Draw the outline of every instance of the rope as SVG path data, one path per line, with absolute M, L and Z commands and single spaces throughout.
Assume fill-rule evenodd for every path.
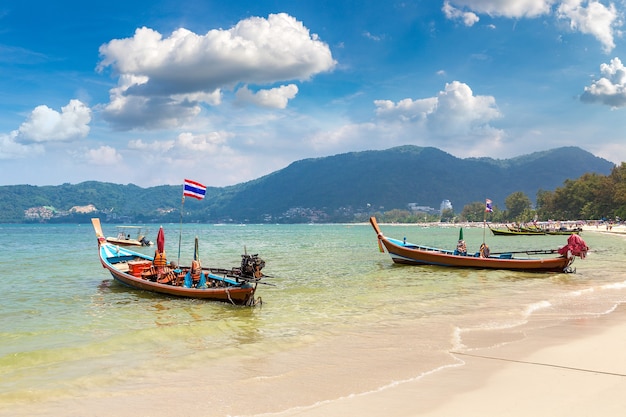
M 228 288 L 226 288 L 225 291 L 227 295 L 230 302 L 234 305 L 235 305 L 235 304 L 231 297 L 230 292 Z
M 617 373 L 602 371 L 593 370 L 581 368 L 564 366 L 560 365 L 542 363 L 502 358 L 479 355 L 450 351 L 449 353 L 456 355 L 466 356 L 485 359 L 496 360 L 507 362 L 526 364 L 556 368 L 599 374 L 609 375 L 622 377 L 626 377 L 626 374 Z

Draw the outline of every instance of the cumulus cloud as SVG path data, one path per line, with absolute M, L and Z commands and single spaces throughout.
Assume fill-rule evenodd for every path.
M 411 121 L 425 121 L 429 115 L 436 109 L 437 103 L 437 97 L 432 98 L 418 99 L 414 100 L 409 98 L 401 100 L 396 103 L 390 100 L 377 100 L 373 103 L 376 105 L 376 113 L 380 118 L 389 120 L 396 119 L 406 122 Z
M 177 145 L 184 151 L 189 151 L 207 154 L 208 153 L 219 152 L 221 153 L 227 146 L 227 141 L 233 134 L 226 132 L 212 132 L 204 134 L 195 134 L 186 132 L 180 134 L 177 138 Z
M 89 124 L 91 121 L 91 110 L 79 100 L 73 99 L 58 112 L 44 105 L 37 106 L 31 113 L 26 121 L 19 127 L 17 139 L 25 143 L 38 143 L 54 141 L 70 141 L 86 137 L 90 130 Z
M 268 15 L 268 19 L 256 17 L 243 20 L 228 30 L 214 29 L 201 36 L 183 28 L 174 31 L 169 37 L 165 37 L 156 31 L 145 27 L 137 29 L 133 37 L 124 39 L 115 39 L 100 47 L 101 61 L 98 66 L 99 71 L 108 68 L 120 76 L 117 89 L 111 90 L 111 102 L 103 111 L 111 122 L 120 124 L 121 128 L 130 128 L 130 118 L 124 116 L 128 107 L 134 114 L 137 106 L 149 105 L 151 109 L 171 123 L 179 124 L 199 111 L 198 107 L 201 102 L 214 105 L 219 104 L 222 89 L 232 89 L 239 84 L 267 85 L 287 80 L 307 80 L 319 73 L 333 70 L 336 63 L 327 44 L 321 41 L 300 22 L 286 13 Z M 143 122 L 143 128 L 161 117 L 153 116 L 149 122 Z
M 45 153 L 44 144 L 50 142 L 66 142 L 84 138 L 90 132 L 91 112 L 90 108 L 78 100 L 72 100 L 58 112 L 44 105 L 37 106 L 18 129 L 6 134 L 0 134 L 0 159 L 18 159 Z
M 90 164 L 107 166 L 119 164 L 123 159 L 116 149 L 112 147 L 108 146 L 100 146 L 99 148 L 95 149 L 88 150 L 85 154 L 86 161 Z
M 180 97 L 172 96 L 149 97 L 125 94 L 125 88 L 113 89 L 109 103 L 103 108 L 102 117 L 113 124 L 116 129 L 123 130 L 130 130 L 134 128 L 156 129 L 176 127 L 196 117 L 201 111 L 201 105 L 196 101 L 191 101 Z
M 479 21 L 479 17 L 475 13 L 471 12 L 464 12 L 458 9 L 453 6 L 448 2 L 444 2 L 444 7 L 443 5 L 442 10 L 447 18 L 453 20 L 461 20 L 467 26 L 472 26 Z
M 290 84 L 266 90 L 260 90 L 255 93 L 245 86 L 237 90 L 236 95 L 238 101 L 242 103 L 252 103 L 262 107 L 281 109 L 286 108 L 289 100 L 294 98 L 298 92 L 298 88 L 295 84 Z
M 605 51 L 609 52 L 615 47 L 614 38 L 616 31 L 616 27 L 622 24 L 618 18 L 619 16 L 614 4 L 611 3 L 608 7 L 597 1 L 586 1 L 587 7 L 582 6 L 584 0 L 566 0 L 561 3 L 557 10 L 557 17 L 570 20 L 570 28 L 593 36 L 601 42 Z
M 584 91 L 580 98 L 583 102 L 604 104 L 616 108 L 626 106 L 626 69 L 619 58 L 615 57 L 608 64 L 604 63 L 600 66 L 601 78 L 595 81 L 589 86 L 584 88 Z
M 352 151 L 356 148 L 367 149 L 378 149 L 410 143 L 420 146 L 434 146 L 457 155 L 462 148 L 464 156 L 470 155 L 479 156 L 493 153 L 495 147 L 500 146 L 506 133 L 491 126 L 491 122 L 501 117 L 494 97 L 475 95 L 467 84 L 455 81 L 448 84 L 436 96 L 416 99 L 408 98 L 396 102 L 391 100 L 375 100 L 375 120 L 365 123 L 347 123 L 335 129 L 317 132 L 308 139 L 310 146 L 316 150 L 331 150 L 335 153 L 339 150 Z
M 153 156 L 160 155 L 182 159 L 194 159 L 209 155 L 222 153 L 225 151 L 231 152 L 228 146 L 228 141 L 234 134 L 222 131 L 199 134 L 187 132 L 181 133 L 173 140 L 161 140 L 148 142 L 138 139 L 130 141 L 128 145 L 128 149 L 151 153 Z
M 136 150 L 156 155 L 168 153 L 170 150 L 174 149 L 175 144 L 175 140 L 159 140 L 150 142 L 146 142 L 141 139 L 136 139 L 128 142 L 128 148 L 132 150 Z
M 395 103 L 388 100 L 381 100 L 375 101 L 377 116 L 389 120 L 396 119 L 403 122 L 414 122 L 424 124 L 431 133 L 439 136 L 454 135 L 463 135 L 474 134 L 489 128 L 489 122 L 500 117 L 501 115 L 492 96 L 475 96 L 469 85 L 456 81 L 445 85 L 445 89 L 439 92 L 437 96 L 433 97 L 414 100 L 410 99 L 405 99 Z
M 447 0 L 442 9 L 448 19 L 462 19 L 468 27 L 474 23 L 471 16 L 467 17 L 467 13 L 485 14 L 493 17 L 518 18 L 536 18 L 546 15 L 553 15 L 560 19 L 569 20 L 571 30 L 594 36 L 602 45 L 605 52 L 609 52 L 615 47 L 614 36 L 622 34 L 618 29 L 623 23 L 620 18 L 620 14 L 612 2 L 607 6 L 597 0 L 458 0 Z
M 0 134 L 0 159 L 19 159 L 38 154 L 44 153 L 44 147 L 40 144 L 31 144 L 25 145 L 17 141 L 18 131 L 16 130 L 8 134 Z
M 494 16 L 512 18 L 531 18 L 536 17 L 550 13 L 551 6 L 555 3 L 555 0 L 450 0 L 449 3 L 460 8 L 465 8 L 481 14 L 486 14 L 490 16 Z

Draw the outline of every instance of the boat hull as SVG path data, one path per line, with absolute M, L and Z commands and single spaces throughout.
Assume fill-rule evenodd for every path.
M 486 258 L 471 256 L 463 256 L 433 251 L 424 250 L 408 247 L 403 247 L 386 238 L 382 242 L 394 263 L 410 265 L 436 265 L 440 266 L 483 269 L 515 270 L 524 271 L 551 272 L 563 272 L 570 262 L 567 257 L 561 257 L 541 259 L 512 259 L 505 257 L 502 258 L 494 256 Z
M 448 267 L 505 270 L 540 272 L 565 272 L 574 258 L 562 256 L 547 258 L 515 258 L 509 253 L 484 257 L 468 255 L 458 255 L 453 252 L 434 248 L 429 248 L 386 237 L 381 231 L 375 219 L 371 217 L 370 221 L 378 236 L 379 242 L 386 250 L 391 257 L 394 263 L 409 265 L 434 265 Z
M 253 305 L 257 302 L 254 298 L 257 283 L 239 280 L 228 275 L 230 270 L 222 269 L 218 270 L 202 269 L 207 275 L 207 281 L 217 282 L 221 286 L 202 288 L 191 288 L 153 281 L 144 278 L 134 270 L 136 265 L 141 264 L 147 266 L 152 264 L 153 258 L 147 255 L 136 252 L 129 249 L 108 243 L 99 231 L 99 222 L 94 221 L 94 227 L 98 241 L 99 256 L 102 266 L 109 271 L 114 280 L 128 287 L 149 292 L 171 296 L 227 302 L 237 305 Z M 215 274 L 211 271 L 221 271 Z
M 581 234 L 581 229 L 565 230 L 555 230 L 533 229 L 521 229 L 517 230 L 511 229 L 498 229 L 489 227 L 494 236 L 521 236 L 554 235 L 562 235 Z
M 531 236 L 544 235 L 547 233 L 540 231 L 526 231 L 522 230 L 516 231 L 518 230 L 502 229 L 498 229 L 490 228 L 493 235 L 500 236 Z

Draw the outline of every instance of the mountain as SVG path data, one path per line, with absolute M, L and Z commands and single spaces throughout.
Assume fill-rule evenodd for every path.
M 438 149 L 430 147 L 402 146 L 382 151 L 355 152 L 326 157 L 298 161 L 281 170 L 253 181 L 237 186 L 229 203 L 213 208 L 215 215 L 242 218 L 254 218 L 261 213 L 279 214 L 293 207 L 317 208 L 327 211 L 344 207 L 361 208 L 369 204 L 375 209 L 406 208 L 409 203 L 438 208 L 443 200 L 450 200 L 456 212 L 460 212 L 464 205 L 489 198 L 497 205 L 504 208 L 504 199 L 513 192 L 522 191 L 534 201 L 538 190 L 551 191 L 562 185 L 566 179 L 576 179 L 588 172 L 609 175 L 614 164 L 576 147 L 565 147 L 506 160 L 497 160 L 489 158 L 474 158 L 460 159 Z
M 506 196 L 521 190 L 534 202 L 538 190 L 552 191 L 569 179 L 576 179 L 586 173 L 610 174 L 614 164 L 576 147 L 565 147 L 503 160 L 488 158 L 458 158 L 433 147 L 402 146 L 380 151 L 351 152 L 328 157 L 300 160 L 283 169 L 249 182 L 223 188 L 209 187 L 204 201 L 187 199 L 185 203 L 185 221 L 218 222 L 309 221 L 319 213 L 321 219 L 348 219 L 351 213 L 370 207 L 374 210 L 406 209 L 409 202 L 438 209 L 442 200 L 450 200 L 456 212 L 460 212 L 464 205 L 488 198 L 503 209 Z M 87 221 L 94 213 L 78 214 L 71 207 L 93 205 L 109 220 L 138 222 L 179 221 L 182 186 L 163 186 L 142 188 L 132 184 L 122 185 L 89 181 L 82 184 L 38 187 L 26 185 L 0 186 L 0 222 L 23 222 L 27 208 L 52 205 L 56 211 L 49 221 Z

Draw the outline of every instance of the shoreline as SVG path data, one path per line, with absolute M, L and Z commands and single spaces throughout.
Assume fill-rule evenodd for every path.
M 276 387 L 271 378 L 253 390 L 245 391 L 248 404 L 242 408 L 233 404 L 214 404 L 198 400 L 208 393 L 198 387 L 178 391 L 185 385 L 186 375 L 173 375 L 169 393 L 160 397 L 155 390 L 132 394 L 112 391 L 107 395 L 90 396 L 43 403 L 32 408 L 28 406 L 4 414 L 0 406 L 0 415 L 57 416 L 109 415 L 151 417 L 173 415 L 192 417 L 216 416 L 261 417 L 324 417 L 328 416 L 361 417 L 448 417 L 452 416 L 475 417 L 496 416 L 519 417 L 587 417 L 592 416 L 621 417 L 626 409 L 626 354 L 626 304 L 620 304 L 610 312 L 597 316 L 570 319 L 544 327 L 531 328 L 524 339 L 500 344 L 493 347 L 448 351 L 451 361 L 437 369 L 369 391 L 315 400 L 315 393 L 304 403 L 286 401 L 290 389 L 301 390 L 306 386 L 283 386 L 286 397 L 269 398 Z M 331 391 L 333 386 L 348 381 L 351 377 L 326 380 L 319 374 L 321 384 Z M 234 394 L 224 401 L 235 401 L 238 395 Z M 284 402 L 282 410 L 276 408 L 277 402 Z M 253 383 L 256 378 L 243 384 Z M 179 408 L 174 404 L 181 401 Z M 243 388 L 237 384 L 234 389 Z
M 523 340 L 497 347 L 478 349 L 468 352 L 449 352 L 463 364 L 449 367 L 386 390 L 344 398 L 304 409 L 287 411 L 266 416 L 292 416 L 319 417 L 331 415 L 354 416 L 370 416 L 391 415 L 395 417 L 506 416 L 512 417 L 543 416 L 549 417 L 622 416 L 626 407 L 626 398 L 622 395 L 626 390 L 626 334 L 626 305 L 620 305 L 613 312 L 591 319 L 572 319 L 554 326 L 534 330 Z

